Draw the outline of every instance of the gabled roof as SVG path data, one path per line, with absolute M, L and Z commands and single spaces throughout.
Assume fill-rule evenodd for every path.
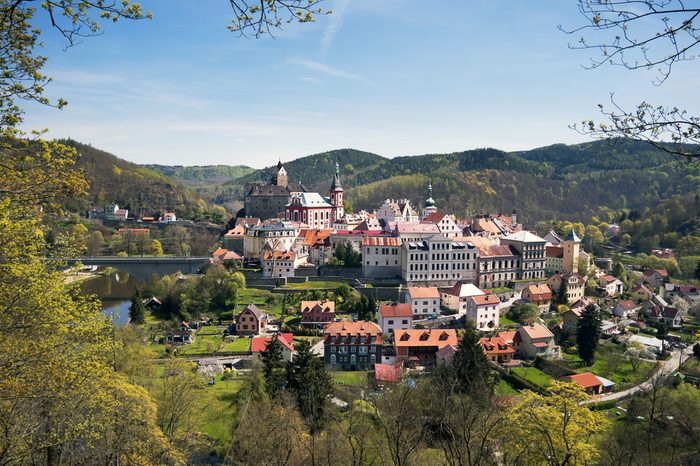
M 294 260 L 296 257 L 296 253 L 291 251 L 267 251 L 263 256 L 263 260 L 271 260 L 275 261 L 288 260 Z
M 485 352 L 489 355 L 506 354 L 515 354 L 515 349 L 511 346 L 512 342 L 511 340 L 511 344 L 507 343 L 504 339 L 499 336 L 494 337 L 488 337 L 480 338 L 480 342 L 483 347 Z
M 302 207 L 313 208 L 330 208 L 331 206 L 320 194 L 312 192 L 302 192 L 298 198 Z M 288 205 L 286 206 L 290 206 L 294 204 L 294 199 Z
M 396 225 L 396 231 L 399 235 L 404 234 L 432 234 L 439 235 L 440 231 L 438 227 L 435 223 L 402 222 L 398 222 Z
M 319 301 L 302 301 L 300 306 L 302 314 L 311 312 L 313 311 L 320 312 L 335 313 L 335 301 L 323 300 Z
M 272 341 L 273 337 L 254 337 L 251 341 L 251 353 L 260 353 L 265 351 L 268 344 Z M 278 340 L 282 346 L 290 351 L 294 351 L 293 344 L 281 335 L 285 335 L 280 333 Z
M 546 257 L 553 258 L 563 258 L 563 252 L 564 250 L 562 246 L 546 246 Z
M 498 338 L 502 339 L 506 344 L 512 344 L 516 334 L 517 334 L 517 331 L 500 331 L 498 335 Z
M 518 255 L 516 251 L 509 245 L 492 245 L 485 247 L 479 247 L 479 257 L 506 257 Z
M 481 295 L 485 293 L 480 289 L 473 284 L 462 282 L 458 282 L 450 288 L 443 290 L 444 293 L 454 296 L 463 297 L 467 297 Z
M 243 313 L 247 311 L 249 311 L 255 315 L 256 319 L 260 320 L 260 319 L 263 315 L 263 314 L 254 304 L 250 304 L 246 306 L 246 307 L 239 315 L 239 316 Z
M 449 214 L 442 212 L 434 212 L 429 215 L 423 219 L 423 222 L 432 222 L 437 224 L 438 223 Z
M 423 298 L 427 299 L 432 298 L 439 298 L 440 296 L 438 288 L 434 287 L 408 287 L 408 293 L 411 299 L 418 299 Z
M 441 348 L 448 345 L 457 345 L 458 341 L 457 337 L 456 330 L 452 329 L 413 329 L 409 330 L 396 330 L 394 333 L 394 347 L 436 347 Z
M 600 277 L 600 280 L 606 283 L 612 283 L 619 279 L 611 275 L 604 275 Z
M 546 326 L 536 323 L 532 325 L 525 325 L 518 328 L 518 331 L 521 331 L 529 335 L 531 339 L 548 338 L 554 338 L 552 333 Z
M 585 373 L 575 374 L 565 378 L 569 380 L 578 384 L 586 389 L 599 386 L 603 384 L 597 376 L 590 372 L 583 372 Z
M 618 306 L 625 311 L 628 311 L 636 308 L 639 307 L 634 301 L 630 300 L 621 300 L 618 302 Z
M 635 293 L 639 291 L 641 291 L 651 296 L 653 295 L 653 292 L 643 283 L 640 284 L 632 288 L 631 293 Z
M 370 321 L 358 321 L 354 322 L 349 320 L 343 320 L 339 322 L 333 322 L 324 329 L 324 335 L 380 335 L 376 343 L 377 344 L 382 344 L 381 335 L 382 331 L 378 324 Z
M 666 307 L 663 309 L 662 316 L 665 318 L 675 319 L 681 312 L 677 308 L 671 307 Z
M 227 237 L 234 237 L 241 236 L 245 235 L 245 227 L 241 224 L 240 224 L 235 227 L 227 232 L 224 236 Z
M 531 294 L 533 301 L 544 301 L 552 299 L 552 292 L 548 285 L 544 284 L 532 284 L 527 287 L 528 292 Z
M 655 273 L 659 274 L 660 276 L 665 278 L 668 277 L 668 273 L 666 270 L 662 269 L 648 269 L 644 271 L 644 275 L 647 276 L 651 276 Z
M 393 317 L 412 317 L 413 313 L 411 304 L 395 303 L 390 304 L 381 304 L 379 307 L 379 313 L 382 318 Z
M 495 294 L 483 294 L 485 295 L 472 296 L 471 298 L 478 306 L 487 305 L 498 304 L 501 302 Z

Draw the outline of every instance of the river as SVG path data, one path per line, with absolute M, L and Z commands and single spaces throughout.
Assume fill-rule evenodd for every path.
M 84 281 L 80 286 L 82 295 L 96 295 L 100 298 L 102 306 L 102 312 L 107 316 L 114 316 L 114 320 L 117 325 L 124 325 L 128 320 L 128 315 L 131 297 L 137 286 L 141 286 L 145 283 L 139 279 L 122 272 L 116 272 L 106 276 L 101 276 Z

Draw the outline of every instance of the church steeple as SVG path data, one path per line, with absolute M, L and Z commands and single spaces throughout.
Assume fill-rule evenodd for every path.
M 335 168 L 335 174 L 330 188 L 331 192 L 336 191 L 343 191 L 342 185 L 339 176 L 339 165 L 336 161 Z
M 336 160 L 335 169 L 335 174 L 330 187 L 330 203 L 332 207 L 331 216 L 331 220 L 334 222 L 344 217 L 343 194 L 343 190 L 339 175 L 339 165 Z
M 431 180 L 428 184 L 428 196 L 426 200 L 425 200 L 423 212 L 422 219 L 424 219 L 433 213 L 437 212 L 437 208 L 434 200 L 432 196 L 432 185 Z

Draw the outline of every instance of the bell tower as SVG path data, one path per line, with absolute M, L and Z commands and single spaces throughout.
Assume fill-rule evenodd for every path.
M 330 203 L 332 207 L 331 214 L 331 221 L 334 222 L 344 217 L 343 196 L 344 191 L 339 176 L 339 166 L 336 161 L 335 168 L 335 174 L 330 189 Z
M 562 268 L 564 273 L 578 273 L 578 264 L 580 245 L 581 241 L 572 228 L 565 238 L 564 241 L 563 261 Z
M 282 186 L 286 187 L 288 184 L 288 175 L 282 164 L 280 159 L 277 166 L 277 171 L 275 180 L 275 184 L 278 186 Z

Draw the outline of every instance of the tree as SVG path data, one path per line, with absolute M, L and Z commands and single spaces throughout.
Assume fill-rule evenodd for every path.
M 599 51 L 601 56 L 591 59 L 589 68 L 596 68 L 606 64 L 622 66 L 630 70 L 653 69 L 659 72 L 657 84 L 661 84 L 669 78 L 673 66 L 680 61 L 693 60 L 696 56 L 694 51 L 700 39 L 700 30 L 694 21 L 700 14 L 700 9 L 679 0 L 623 0 L 612 2 L 605 0 L 578 0 L 579 10 L 586 20 L 582 26 L 571 29 L 559 28 L 570 34 L 583 34 L 575 44 L 570 44 L 570 48 Z M 608 122 L 597 124 L 591 120 L 582 122 L 580 126 L 573 126 L 581 132 L 598 138 L 611 139 L 622 137 L 641 140 L 671 155 L 694 158 L 700 156 L 697 144 L 700 140 L 700 118 L 690 115 L 685 111 L 674 107 L 656 106 L 646 102 L 639 104 L 636 109 L 629 111 L 619 106 L 611 95 L 612 110 L 608 111 L 600 104 L 599 109 Z M 585 34 L 594 35 L 594 38 L 587 38 Z
M 159 257 L 164 255 L 162 245 L 160 241 L 156 239 L 153 239 L 150 246 L 151 252 L 153 256 Z
M 276 334 L 267 345 L 265 349 L 261 354 L 261 359 L 263 367 L 263 372 L 265 379 L 265 384 L 266 390 L 271 399 L 275 399 L 284 384 L 285 372 L 284 374 L 283 351 L 282 345 L 279 341 Z
M 700 280 L 700 261 L 699 261 L 694 271 L 693 277 L 697 280 Z
M 578 353 L 582 360 L 588 365 L 592 365 L 595 357 L 595 352 L 597 348 L 601 332 L 601 320 L 597 307 L 593 304 L 589 304 L 582 313 L 577 323 L 577 332 L 576 337 Z
M 521 323 L 532 324 L 538 319 L 540 314 L 539 309 L 537 306 L 531 303 L 523 303 L 521 304 L 515 304 L 510 307 L 507 313 L 507 317 L 514 322 Z
M 618 278 L 624 273 L 625 269 L 623 265 L 619 262 L 615 262 L 613 265 L 611 272 L 612 275 Z
M 505 464 L 545 464 L 555 466 L 579 464 L 592 464 L 598 456 L 596 445 L 599 438 L 610 425 L 604 412 L 591 410 L 581 403 L 589 398 L 582 387 L 574 383 L 564 383 L 555 380 L 544 395 L 525 390 L 519 401 L 512 405 L 505 416 L 508 421 L 501 424 L 500 434 L 502 441 Z
M 358 320 L 371 320 L 372 316 L 372 313 L 369 305 L 369 301 L 366 295 L 362 294 L 359 301 L 357 309 L 358 313 Z
M 88 252 L 91 256 L 95 256 L 100 254 L 102 247 L 104 243 L 104 237 L 100 231 L 95 231 L 90 234 L 87 242 L 87 246 Z
M 131 324 L 139 325 L 143 324 L 145 321 L 146 308 L 143 301 L 143 296 L 140 288 L 137 287 L 131 299 L 131 304 L 129 308 L 129 316 Z
M 475 329 L 467 328 L 460 342 L 452 362 L 453 375 L 456 382 L 456 391 L 459 393 L 473 394 L 480 393 L 491 393 L 493 389 L 493 385 L 487 358 L 480 342 L 478 333 Z
M 560 284 L 557 292 L 556 299 L 555 303 L 561 305 L 567 305 L 568 303 L 567 289 L 567 285 L 566 281 L 562 275 L 560 275 Z
M 325 368 L 322 360 L 312 353 L 310 343 L 305 339 L 296 347 L 297 353 L 294 360 L 287 367 L 286 379 L 288 388 L 295 396 L 298 408 L 302 416 L 307 422 L 312 434 L 316 433 L 323 425 L 325 420 L 324 416 L 328 396 L 333 392 L 333 380 Z

